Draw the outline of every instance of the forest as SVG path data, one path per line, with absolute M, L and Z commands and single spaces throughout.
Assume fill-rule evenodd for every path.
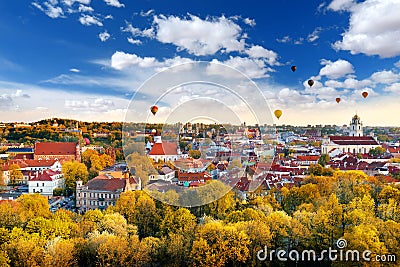
M 346 239 L 348 249 L 363 251 L 370 250 L 372 259 L 375 255 L 400 255 L 400 186 L 385 184 L 376 177 L 370 177 L 359 171 L 335 171 L 332 176 L 308 176 L 299 187 L 273 189 L 266 192 L 260 190 L 250 193 L 245 201 L 233 190 L 218 200 L 203 206 L 187 208 L 171 206 L 152 198 L 145 191 L 129 191 L 122 194 L 115 204 L 104 211 L 94 210 L 81 214 L 60 209 L 54 213 L 50 213 L 47 199 L 37 194 L 23 195 L 15 201 L 0 201 L 0 266 L 273 266 L 399 266 L 396 262 L 361 261 L 357 262 L 325 260 L 317 263 L 307 261 L 283 262 L 276 259 L 261 261 L 257 258 L 257 252 L 265 247 L 270 249 L 297 250 L 313 249 L 318 254 L 329 247 L 335 248 L 338 239 Z

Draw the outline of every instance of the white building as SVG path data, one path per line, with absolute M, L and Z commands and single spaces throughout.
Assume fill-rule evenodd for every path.
M 34 175 L 29 178 L 28 183 L 28 192 L 31 193 L 39 193 L 44 196 L 53 196 L 53 190 L 56 188 L 64 188 L 64 181 L 63 174 L 59 171 L 46 170 L 42 170 L 40 171 L 36 171 Z
M 156 181 L 161 180 L 169 182 L 172 182 L 172 178 L 173 180 L 175 177 L 175 171 L 170 168 L 166 166 L 165 166 L 160 170 L 158 170 L 158 174 L 153 174 L 149 175 L 149 181 Z
M 165 162 L 170 161 L 174 161 L 183 157 L 183 156 L 176 142 L 165 142 L 161 140 L 161 136 L 154 135 L 154 144 L 150 151 L 148 155 L 151 158 L 156 162 L 160 161 L 160 160 Z
M 360 117 L 356 114 L 352 119 L 350 123 L 349 132 L 349 136 L 363 136 L 363 126 L 361 120 L 360 122 Z

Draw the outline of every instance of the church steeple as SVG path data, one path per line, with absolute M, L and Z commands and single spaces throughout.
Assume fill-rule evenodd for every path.
M 363 136 L 363 126 L 359 116 L 357 115 L 358 114 L 354 115 L 350 123 L 349 137 L 350 136 Z

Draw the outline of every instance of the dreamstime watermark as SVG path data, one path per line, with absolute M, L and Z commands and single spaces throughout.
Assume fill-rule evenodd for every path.
M 355 262 L 364 261 L 369 262 L 373 261 L 380 262 L 396 262 L 397 259 L 395 254 L 379 254 L 373 255 L 373 252 L 369 250 L 365 250 L 361 252 L 357 250 L 344 250 L 347 246 L 347 241 L 342 238 L 337 240 L 336 245 L 337 249 L 330 247 L 327 249 L 323 250 L 319 253 L 313 250 L 305 250 L 301 251 L 293 250 L 288 251 L 284 250 L 268 250 L 267 245 L 262 249 L 258 251 L 257 256 L 258 260 L 263 261 L 271 261 L 275 260 L 275 258 L 279 261 L 315 261 L 346 261 Z

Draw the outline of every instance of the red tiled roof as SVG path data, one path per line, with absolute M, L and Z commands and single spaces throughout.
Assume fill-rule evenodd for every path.
M 164 142 L 160 143 L 155 143 L 152 148 L 149 154 L 150 155 L 177 155 L 177 144 L 173 142 Z
M 111 176 L 104 175 L 100 175 L 90 180 L 86 185 L 87 186 L 89 190 L 106 191 L 111 191 L 124 190 L 127 180 L 128 179 L 122 178 L 114 178 Z
M 373 137 L 369 136 L 330 136 L 329 138 L 331 142 L 332 142 L 339 145 L 379 145 L 378 143 Z
M 35 144 L 35 155 L 75 155 L 77 143 L 75 142 L 39 142 Z
M 301 161 L 318 161 L 318 160 L 320 156 L 308 155 L 310 156 L 299 156 L 301 155 L 297 156 L 297 159 Z
M 50 166 L 54 165 L 57 160 L 24 160 L 26 164 L 30 167 L 50 167 Z
M 30 179 L 30 181 L 53 181 L 52 176 L 62 173 L 60 172 L 55 172 L 50 170 L 46 170 L 44 171 L 38 172 L 37 175 Z

